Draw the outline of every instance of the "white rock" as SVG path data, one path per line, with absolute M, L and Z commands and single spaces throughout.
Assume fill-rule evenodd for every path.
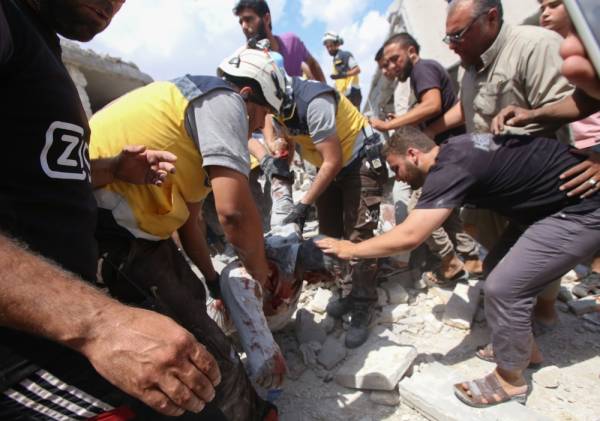
M 383 307 L 387 305 L 389 300 L 387 292 L 383 289 L 378 287 L 377 289 L 378 299 L 378 306 Z
M 405 304 L 400 304 L 396 305 L 391 305 L 383 307 L 379 318 L 378 323 L 382 324 L 385 323 L 398 323 L 409 315 L 410 311 L 409 305 Z
M 461 283 L 457 284 L 447 305 L 444 314 L 443 319 L 446 324 L 453 327 L 467 330 L 471 328 L 472 322 L 479 305 L 481 298 L 481 292 L 482 286 L 479 281 L 471 281 L 467 284 Z
M 389 304 L 402 304 L 408 302 L 409 296 L 405 288 L 400 284 L 395 282 L 387 281 L 380 286 L 388 293 L 389 299 Z
M 473 408 L 466 405 L 456 398 L 453 391 L 453 384 L 463 381 L 472 379 L 439 363 L 434 363 L 427 366 L 420 372 L 402 380 L 399 385 L 399 390 L 402 401 L 417 410 L 428 419 L 440 421 L 496 421 L 500 420 L 521 421 L 550 421 L 545 417 L 541 416 L 532 410 L 514 401 L 482 409 Z
M 398 382 L 409 368 L 417 355 L 416 347 L 410 346 L 400 346 L 389 340 L 374 337 L 361 347 L 355 355 L 345 362 L 335 375 L 335 381 L 342 386 L 352 388 L 393 391 Z
M 309 307 L 313 311 L 320 313 L 325 313 L 327 306 L 333 296 L 333 292 L 330 290 L 322 288 L 319 288 L 314 296 L 310 302 Z
M 559 384 L 560 370 L 557 366 L 549 366 L 541 369 L 533 373 L 532 378 L 535 383 L 545 388 L 552 389 L 558 388 Z
M 341 361 L 345 358 L 347 354 L 347 350 L 345 346 L 338 340 L 332 337 L 328 337 L 322 347 L 319 353 L 317 361 L 324 367 L 328 370 L 330 370 Z

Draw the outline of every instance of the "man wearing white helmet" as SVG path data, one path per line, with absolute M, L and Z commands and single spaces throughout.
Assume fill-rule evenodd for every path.
M 340 94 L 344 95 L 351 101 L 353 105 L 359 109 L 362 98 L 360 88 L 358 75 L 360 72 L 360 68 L 356 62 L 352 54 L 348 51 L 341 50 L 340 47 L 344 43 L 343 38 L 334 32 L 329 31 L 324 34 L 322 41 L 328 52 L 333 58 L 333 72 L 330 76 L 335 82 L 336 89 Z
M 94 159 L 113 155 L 112 151 L 133 144 L 170 152 L 177 156 L 176 171 L 168 176 L 162 186 L 136 186 L 115 181 L 95 191 L 99 209 L 97 237 L 102 258 L 101 272 L 103 281 L 117 298 L 136 304 L 151 301 L 193 333 L 216 359 L 222 374 L 222 383 L 217 387 L 214 402 L 229 420 L 262 420 L 267 414 L 266 404 L 256 395 L 233 348 L 223 333 L 207 315 L 204 287 L 170 237 L 177 231 L 186 255 L 202 272 L 212 296 L 219 296 L 219 275 L 212 265 L 199 216 L 202 202 L 212 188 L 217 211 L 227 239 L 235 248 L 245 269 L 263 285 L 267 283 L 270 271 L 266 260 L 260 219 L 248 186 L 249 158 L 247 143 L 249 135 L 264 124 L 266 113 L 279 111 L 283 97 L 278 88 L 283 85 L 283 76 L 269 55 L 257 50 L 245 50 L 220 64 L 218 71 L 223 78 L 187 75 L 169 82 L 156 82 L 128 93 L 94 115 L 90 121 L 92 132 L 90 154 Z
M 274 92 L 270 94 L 286 94 L 281 111 L 275 116 L 285 131 L 285 137 L 298 145 L 302 157 L 318 168 L 318 172 L 309 189 L 282 223 L 296 222 L 302 227 L 309 208 L 313 204 L 317 205 L 320 232 L 325 235 L 357 241 L 372 237 L 378 221 L 383 186 L 388 176 L 380 156 L 381 140 L 370 127 L 367 120 L 347 98 L 325 84 L 293 77 L 286 80 L 285 92 Z M 346 346 L 353 348 L 363 343 L 368 337 L 368 328 L 377 299 L 376 285 L 377 261 L 372 259 L 359 262 L 353 265 L 349 275 L 344 279 L 342 287 L 344 298 L 331 304 L 328 308 L 329 315 L 338 317 L 350 312 L 352 320 L 346 339 Z M 272 122 L 269 118 L 265 123 L 265 136 L 272 132 Z

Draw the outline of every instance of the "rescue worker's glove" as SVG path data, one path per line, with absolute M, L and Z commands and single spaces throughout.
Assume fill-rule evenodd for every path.
M 307 217 L 308 210 L 310 209 L 310 205 L 304 204 L 300 202 L 295 205 L 293 210 L 282 222 L 283 224 L 292 223 L 297 223 L 300 228 L 301 233 L 304 228 L 305 221 Z
M 330 78 L 334 80 L 345 78 L 347 77 L 347 74 L 344 72 L 336 74 L 332 74 L 331 73 Z
M 210 281 L 206 280 L 206 285 L 209 292 L 210 297 L 216 300 L 222 300 L 222 297 L 220 285 L 221 276 L 217 271 L 217 276 L 214 280 Z

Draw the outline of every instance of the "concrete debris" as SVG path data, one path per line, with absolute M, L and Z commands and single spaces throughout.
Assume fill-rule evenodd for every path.
M 393 282 L 389 281 L 382 284 L 381 286 L 387 293 L 389 297 L 389 304 L 402 304 L 408 302 L 409 296 L 406 290 L 403 286 L 398 283 Z
M 378 287 L 377 289 L 378 299 L 378 307 L 382 307 L 386 306 L 389 302 L 389 300 L 387 292 L 383 289 Z
M 409 368 L 417 355 L 417 349 L 412 346 L 401 346 L 385 338 L 373 338 L 360 348 L 357 353 L 343 364 L 336 374 L 334 378 L 339 385 L 351 388 L 391 391 L 397 387 L 398 382 Z
M 313 342 L 324 343 L 327 336 L 325 329 L 315 320 L 315 316 L 306 309 L 299 309 L 296 314 L 295 327 L 296 338 L 297 338 L 299 344 L 304 344 L 312 341 Z
M 439 363 L 433 363 L 424 368 L 421 372 L 403 380 L 399 384 L 400 400 L 415 409 L 429 419 L 440 421 L 495 421 L 500 420 L 523 421 L 551 421 L 547 418 L 543 417 L 526 407 L 515 402 L 509 402 L 487 408 L 479 409 L 465 405 L 455 397 L 453 390 L 453 384 L 472 379 L 467 377 Z
M 559 291 L 558 298 L 559 300 L 563 302 L 568 303 L 576 299 L 576 297 L 572 294 L 571 289 L 572 289 L 570 284 L 570 286 L 562 285 Z
M 321 343 L 314 341 L 306 343 L 302 343 L 299 348 L 304 364 L 309 367 L 316 367 L 317 361 L 317 354 L 321 348 Z
M 579 276 L 575 270 L 571 270 L 561 277 L 561 284 L 565 284 L 572 283 L 576 282 L 579 278 Z
M 328 304 L 333 296 L 333 292 L 329 289 L 319 288 L 310 303 L 310 309 L 315 312 L 320 313 L 325 313 Z
M 559 387 L 559 383 L 560 369 L 556 366 L 549 366 L 541 369 L 533 373 L 532 378 L 535 383 L 540 386 L 546 388 L 551 389 L 555 389 Z
M 332 337 L 328 337 L 319 353 L 317 361 L 322 365 L 325 369 L 330 370 L 346 357 L 347 353 L 346 347 L 338 340 Z
M 572 312 L 579 316 L 587 313 L 598 312 L 600 311 L 600 303 L 595 297 L 591 296 L 592 297 L 586 297 L 575 300 L 568 302 L 568 304 Z
M 403 319 L 409 316 L 410 312 L 410 308 L 408 304 L 399 304 L 397 305 L 389 305 L 382 308 L 381 313 L 379 317 L 378 322 L 380 324 L 399 323 Z
M 448 303 L 443 317 L 444 323 L 453 327 L 467 330 L 471 328 L 472 322 L 479 305 L 481 298 L 481 292 L 482 286 L 479 281 L 469 281 L 468 285 L 461 283 L 457 284 Z
M 400 397 L 398 392 L 399 391 L 395 390 L 390 392 L 382 391 L 372 391 L 369 397 L 372 402 L 381 405 L 391 406 L 395 406 L 399 405 L 400 401 Z
M 442 304 L 446 305 L 452 296 L 453 291 L 448 289 L 437 287 L 431 287 L 430 286 L 429 291 L 434 297 L 440 298 L 439 299 L 442 303 Z
M 324 318 L 319 321 L 318 320 L 318 325 L 321 326 L 326 333 L 329 334 L 335 330 L 337 322 L 336 319 L 335 319 L 328 315 L 327 314 Z

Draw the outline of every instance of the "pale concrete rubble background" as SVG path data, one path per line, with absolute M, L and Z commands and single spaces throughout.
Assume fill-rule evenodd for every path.
M 136 65 L 108 55 L 99 55 L 91 50 L 82 48 L 76 43 L 61 38 L 61 46 L 63 51 L 62 58 L 76 86 L 88 117 L 115 99 L 132 90 L 152 82 L 152 77 L 140 71 Z
M 527 370 L 527 377 L 533 389 L 526 406 L 506 403 L 491 410 L 477 410 L 462 405 L 451 393 L 452 382 L 484 376 L 495 366 L 474 357 L 475 348 L 488 342 L 489 334 L 482 308 L 480 286 L 475 281 L 457 286 L 455 291 L 438 288 L 427 289 L 414 282 L 414 274 L 406 268 L 407 255 L 392 261 L 380 278 L 378 311 L 368 343 L 354 350 L 347 350 L 343 345 L 347 320 L 338 323 L 325 315 L 325 305 L 338 294 L 334 285 L 306 285 L 300 299 L 299 310 L 286 328 L 275 335 L 286 357 L 291 372 L 277 404 L 283 421 L 318 420 L 336 421 L 399 420 L 529 420 L 546 419 L 572 421 L 600 420 L 600 326 L 587 316 L 575 316 L 586 304 L 576 303 L 569 291 L 573 286 L 573 274 L 564 277 L 559 309 L 560 325 L 554 330 L 538 339 L 546 360 L 543 369 L 536 371 Z M 151 82 L 151 78 L 132 64 L 113 57 L 99 55 L 69 42 L 63 42 L 63 58 L 81 96 L 88 116 L 126 92 Z M 422 46 L 421 57 L 437 59 L 450 69 L 456 77 L 457 59 L 442 42 L 446 5 L 446 0 L 395 0 L 389 7 L 390 33 L 406 30 L 414 35 Z M 507 22 L 536 22 L 537 0 L 503 0 Z M 310 183 L 310 175 L 297 178 L 295 198 L 300 197 Z M 388 198 L 381 226 L 385 231 L 394 224 Z M 305 235 L 315 235 L 318 227 L 314 221 L 308 224 Z M 377 86 L 380 75 L 376 73 L 371 86 Z

